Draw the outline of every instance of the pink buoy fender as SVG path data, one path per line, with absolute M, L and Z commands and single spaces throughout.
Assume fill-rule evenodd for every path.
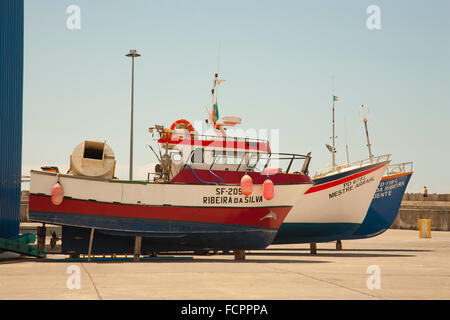
M 253 182 L 251 177 L 247 174 L 245 174 L 241 179 L 240 186 L 241 184 L 241 190 L 243 195 L 247 196 L 251 195 L 253 190 Z
M 263 195 L 266 200 L 271 200 L 274 196 L 274 185 L 272 180 L 268 177 L 267 177 L 262 186 L 263 191 Z
M 64 197 L 64 190 L 62 186 L 58 181 L 55 185 L 53 185 L 51 192 L 51 200 L 52 204 L 56 205 L 60 205 L 63 201 Z

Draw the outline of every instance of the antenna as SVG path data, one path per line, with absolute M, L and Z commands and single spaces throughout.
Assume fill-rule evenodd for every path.
M 345 138 L 346 150 L 347 162 L 348 166 L 350 164 L 349 159 L 348 147 L 347 136 L 347 132 L 346 117 L 344 117 L 345 134 Z
M 218 58 L 217 73 L 218 75 L 220 71 L 221 53 L 221 41 L 219 40 Z
M 159 158 L 158 155 L 152 147 L 151 145 L 147 144 L 147 145 L 155 155 L 158 161 L 160 162 L 161 160 L 160 156 Z
M 368 107 L 364 105 L 361 105 L 361 109 L 359 109 L 359 114 L 362 119 L 364 123 L 366 135 L 368 151 L 369 151 L 370 162 L 372 163 L 373 160 L 372 159 L 371 144 L 370 143 L 368 130 L 367 123 L 368 119 L 367 118 L 370 113 L 370 111 Z

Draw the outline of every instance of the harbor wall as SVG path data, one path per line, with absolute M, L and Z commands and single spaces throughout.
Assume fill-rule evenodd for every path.
M 431 219 L 431 230 L 440 231 L 450 231 L 450 194 L 429 194 L 428 197 L 424 198 L 422 193 L 410 193 L 404 195 L 398 215 L 391 228 L 394 229 L 401 229 L 418 230 L 418 223 L 419 219 Z
M 423 193 L 405 193 L 403 199 L 403 201 L 449 201 L 450 203 L 450 194 L 439 194 L 433 193 L 435 194 L 430 194 L 425 198 L 424 199 Z

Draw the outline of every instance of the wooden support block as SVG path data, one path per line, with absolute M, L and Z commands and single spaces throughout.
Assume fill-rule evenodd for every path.
M 241 261 L 245 260 L 245 250 L 234 250 L 234 253 L 235 261 Z
M 135 239 L 134 254 L 133 261 L 138 262 L 140 257 L 141 251 L 142 236 L 136 236 Z
M 37 227 L 37 248 L 39 252 L 44 252 L 45 247 L 46 233 L 46 228 L 44 224 L 42 227 Z
M 315 242 L 311 242 L 310 245 L 310 254 L 315 255 L 317 254 L 317 244 Z
M 91 228 L 90 241 L 89 240 L 88 256 L 88 261 L 92 260 L 91 259 L 92 246 L 93 242 L 93 238 L 95 230 L 95 228 Z
M 341 240 L 337 240 L 336 243 L 336 250 L 342 250 L 342 244 Z

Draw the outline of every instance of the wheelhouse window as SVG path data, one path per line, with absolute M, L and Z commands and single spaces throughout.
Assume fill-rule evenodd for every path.
M 191 158 L 191 163 L 198 163 L 196 164 L 204 163 L 204 149 L 202 148 L 196 148 L 193 152 Z

